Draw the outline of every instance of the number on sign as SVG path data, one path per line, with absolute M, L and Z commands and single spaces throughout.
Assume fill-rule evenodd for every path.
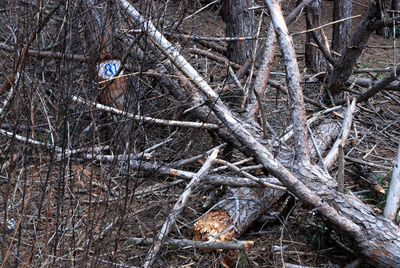
M 108 61 L 100 62 L 98 65 L 98 77 L 102 79 L 110 79 L 114 77 L 117 73 L 118 70 L 121 66 L 121 62 L 118 60 L 112 60 Z M 120 74 L 124 74 L 122 70 Z
M 104 75 L 108 78 L 110 78 L 116 74 L 118 70 L 117 67 L 116 63 L 112 63 L 114 64 L 112 65 L 109 63 L 107 63 L 104 67 Z

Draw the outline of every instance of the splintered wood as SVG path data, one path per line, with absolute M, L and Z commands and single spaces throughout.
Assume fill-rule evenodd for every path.
M 231 241 L 235 234 L 236 233 L 229 216 L 227 212 L 220 210 L 216 210 L 218 211 L 213 211 L 204 216 L 193 225 L 193 240 L 212 241 Z

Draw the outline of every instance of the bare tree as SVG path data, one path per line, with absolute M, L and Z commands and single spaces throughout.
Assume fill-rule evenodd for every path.
M 352 28 L 352 23 L 350 19 L 337 23 L 333 24 L 332 39 L 332 49 L 340 53 L 342 49 L 348 45 L 350 38 Z M 333 9 L 333 21 L 337 21 L 348 18 L 352 15 L 352 2 L 348 0 L 334 0 Z
M 306 67 L 310 69 L 313 72 L 319 72 L 322 67 L 322 57 L 321 53 L 317 47 L 311 43 L 313 39 L 312 33 L 308 33 L 306 34 L 305 57 L 305 61 Z M 321 1 L 314 1 L 306 8 L 307 24 L 307 29 L 311 29 L 311 28 L 320 26 L 321 13 L 322 5 Z M 313 22 L 311 23 L 308 22 Z
M 249 9 L 253 1 L 249 0 L 225 0 L 222 9 L 222 17 L 226 24 L 226 37 L 254 37 L 255 29 L 254 30 L 255 24 L 254 12 Z M 242 40 L 228 41 L 227 51 L 228 53 L 228 58 L 232 61 L 240 64 L 251 58 L 254 47 L 254 40 L 250 39 L 251 40 Z

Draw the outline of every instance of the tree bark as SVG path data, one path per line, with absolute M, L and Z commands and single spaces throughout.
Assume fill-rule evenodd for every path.
M 305 56 L 305 63 L 307 68 L 313 72 L 320 72 L 322 65 L 322 56 L 318 48 L 311 44 L 313 38 L 312 33 L 308 32 L 306 35 Z M 311 28 L 320 26 L 320 21 L 322 4 L 320 0 L 315 0 L 307 6 L 306 11 L 306 16 L 308 17 L 307 22 L 307 29 L 311 29 Z M 312 24 L 308 23 L 312 20 Z
M 373 26 L 375 21 L 378 17 L 379 13 L 379 8 L 375 2 L 371 2 L 367 11 L 363 16 L 361 21 L 353 33 L 353 34 L 347 47 L 341 51 L 341 57 L 337 60 L 333 71 L 329 72 L 328 77 L 328 84 L 327 88 L 333 95 L 338 93 L 344 85 L 352 73 L 354 66 L 365 47 L 368 41 L 370 36 L 374 30 Z
M 393 3 L 389 1 L 377 1 L 378 4 L 379 14 L 378 18 L 381 20 L 385 20 L 388 19 L 390 15 L 387 11 L 391 5 Z M 388 27 L 382 27 L 377 29 L 376 30 L 376 34 L 385 38 L 388 38 L 389 36 Z
M 400 0 L 392 0 L 392 8 L 390 9 L 398 11 L 400 10 Z
M 255 20 L 253 11 L 248 10 L 249 7 L 251 7 L 252 1 L 250 0 L 225 0 L 222 11 L 222 17 L 226 24 L 226 37 L 250 37 L 254 35 L 254 28 Z M 228 41 L 227 52 L 227 56 L 229 60 L 241 64 L 252 57 L 254 46 L 254 40 L 241 40 L 239 41 Z
M 341 50 L 346 47 L 350 40 L 351 30 L 352 24 L 351 20 L 345 20 L 347 21 L 340 22 L 333 25 L 332 38 L 332 49 L 337 52 L 341 53 Z M 334 21 L 349 17 L 351 16 L 352 12 L 352 4 L 351 0 L 334 0 L 333 7 L 333 19 Z

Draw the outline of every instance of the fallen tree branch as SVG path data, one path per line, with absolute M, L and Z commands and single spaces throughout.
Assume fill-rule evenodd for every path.
M 391 181 L 389 190 L 384 211 L 384 216 L 393 221 L 396 219 L 396 215 L 399 208 L 400 200 L 400 143 L 399 141 L 397 156 L 394 165 Z
M 72 100 L 78 103 L 83 104 L 89 107 L 94 107 L 99 110 L 112 113 L 118 115 L 131 119 L 153 124 L 165 125 L 172 126 L 176 126 L 193 128 L 216 129 L 220 127 L 215 124 L 203 123 L 183 121 L 169 120 L 155 118 L 144 116 L 137 115 L 112 107 L 108 106 L 95 102 L 84 99 L 78 96 L 71 96 Z
M 213 151 L 207 159 L 204 164 L 187 185 L 184 191 L 178 199 L 173 208 L 173 209 L 162 226 L 160 232 L 154 240 L 154 242 L 147 254 L 144 261 L 143 268 L 151 267 L 154 261 L 156 256 L 161 248 L 162 244 L 162 240 L 169 234 L 171 227 L 182 210 L 186 205 L 188 199 L 194 189 L 200 182 L 203 176 L 205 176 L 208 171 L 211 167 L 217 157 L 221 145 Z
M 371 88 L 359 96 L 357 98 L 357 102 L 359 103 L 367 101 L 367 100 L 375 95 L 379 92 L 385 89 L 394 81 L 400 76 L 400 65 L 397 65 L 397 66 L 393 68 L 392 72 L 387 76 L 378 82 Z
M 274 187 L 282 187 L 280 181 L 274 178 L 268 177 L 254 179 L 254 180 L 242 177 L 232 177 L 224 175 L 205 175 L 203 180 L 206 184 L 219 185 L 226 185 L 234 187 L 259 187 L 260 184 L 266 186 L 271 185 Z M 159 174 L 168 175 L 173 177 L 177 177 L 185 179 L 191 179 L 195 174 L 195 173 L 172 168 L 164 163 L 151 163 L 143 160 L 146 156 L 146 154 L 136 154 L 130 156 L 130 160 L 128 163 L 131 168 L 143 171 L 154 172 Z M 101 155 L 89 154 L 83 155 L 83 159 L 90 160 L 95 159 L 106 162 L 110 162 L 118 160 L 123 161 L 128 161 L 128 156 Z
M 392 167 L 389 167 L 378 164 L 371 162 L 366 161 L 356 158 L 348 156 L 345 156 L 345 159 L 352 162 L 360 164 L 365 165 L 372 167 L 389 171 L 392 171 Z
M 226 241 L 222 242 L 216 241 L 198 241 L 183 239 L 174 239 L 168 238 L 163 241 L 164 244 L 168 244 L 175 245 L 181 247 L 189 248 L 194 247 L 192 248 L 215 249 L 224 249 L 229 250 L 246 249 L 252 246 L 255 243 L 252 241 Z M 155 239 L 149 238 L 128 238 L 130 239 L 124 243 L 132 242 L 137 245 L 144 244 L 153 244 Z
M 239 173 L 247 178 L 252 180 L 258 183 L 263 186 L 273 189 L 284 191 L 286 191 L 286 188 L 281 186 L 276 185 L 265 182 L 264 182 L 258 178 L 242 170 L 235 165 L 226 161 L 221 159 L 217 159 L 216 162 L 220 164 L 225 165 L 235 171 Z
M 266 1 L 270 10 L 272 22 L 278 37 L 278 41 L 280 45 L 283 58 L 285 65 L 287 75 L 286 78 L 288 86 L 288 93 L 290 100 L 290 104 L 292 115 L 292 120 L 294 135 L 295 159 L 300 162 L 300 165 L 309 165 L 310 161 L 309 141 L 309 137 L 307 129 L 306 113 L 304 103 L 302 91 L 300 84 L 301 79 L 293 44 L 284 19 L 280 11 L 280 6 L 276 2 Z
M 353 76 L 349 77 L 349 78 L 347 83 L 350 85 L 354 83 L 355 84 L 362 87 L 368 87 L 372 86 L 373 87 L 377 85 L 381 80 L 365 78 L 357 78 Z M 394 81 L 387 85 L 385 89 L 385 90 L 396 91 L 400 91 L 400 82 L 398 81 Z
M 28 49 L 26 52 L 27 55 L 41 58 L 62 59 L 73 61 L 82 62 L 87 62 L 91 60 L 90 57 L 84 56 L 85 55 L 69 54 L 65 54 L 64 52 L 48 51 L 41 51 Z M 6 43 L 2 42 L 0 44 L 0 49 L 10 52 L 14 52 L 15 50 L 14 46 L 8 45 Z
M 316 31 L 328 26 L 339 23 L 344 21 L 349 20 L 356 18 L 361 17 L 361 14 L 357 14 L 359 15 L 356 15 L 345 18 L 339 20 L 333 21 L 317 27 L 311 29 L 305 30 L 298 32 L 292 34 L 292 37 L 293 36 L 305 33 Z
M 207 100 L 208 106 L 225 126 L 232 131 L 238 142 L 244 145 L 246 154 L 255 157 L 270 174 L 282 181 L 289 190 L 305 202 L 311 205 L 335 226 L 349 235 L 353 238 L 364 256 L 373 264 L 383 266 L 400 266 L 400 258 L 397 254 L 400 250 L 400 230 L 390 221 L 380 216 L 375 215 L 372 209 L 352 194 L 337 192 L 337 184 L 335 180 L 315 165 L 305 165 L 304 161 L 300 166 L 292 163 L 291 172 L 280 163 L 269 150 L 262 145 L 251 133 L 245 124 L 239 122 L 234 115 L 222 102 L 219 97 L 196 71 L 179 53 L 154 27 L 151 22 L 144 18 L 125 0 L 118 0 L 119 3 L 132 19 L 141 24 L 158 48 L 193 82 Z M 278 2 L 267 1 L 271 8 L 270 12 L 272 16 L 282 16 Z M 297 145 L 297 148 L 303 149 L 303 146 Z M 283 18 L 278 20 L 284 22 Z
M 264 51 L 260 50 L 257 52 L 256 57 L 257 58 L 263 57 L 264 61 L 265 60 L 269 57 L 269 59 L 271 63 L 273 62 L 273 58 L 272 58 L 275 50 L 275 46 L 276 36 L 274 31 L 270 31 L 269 29 L 273 29 L 272 24 L 271 22 L 268 28 L 267 39 Z M 285 21 L 287 25 L 294 21 L 298 14 L 309 4 L 314 0 L 303 0 L 287 17 Z M 236 75 L 237 75 L 238 79 L 242 78 L 247 72 L 250 66 L 252 61 L 249 59 L 243 65 L 239 70 Z M 265 68 L 265 64 L 261 72 L 266 74 L 267 70 Z M 272 57 L 270 57 L 267 55 L 272 55 Z M 271 44 L 273 45 L 268 45 Z
M 225 58 L 214 54 L 208 51 L 196 48 L 191 48 L 190 47 L 189 52 L 205 56 L 211 59 L 224 64 L 228 66 L 232 66 L 233 68 L 238 69 L 242 66 Z
M 354 98 L 351 104 L 348 108 L 343 121 L 341 134 L 337 139 L 331 149 L 327 155 L 324 160 L 325 165 L 331 167 L 336 160 L 337 160 L 339 151 L 339 145 L 340 145 L 344 147 L 345 144 L 351 128 L 352 123 L 353 115 L 355 108 L 356 101 Z

